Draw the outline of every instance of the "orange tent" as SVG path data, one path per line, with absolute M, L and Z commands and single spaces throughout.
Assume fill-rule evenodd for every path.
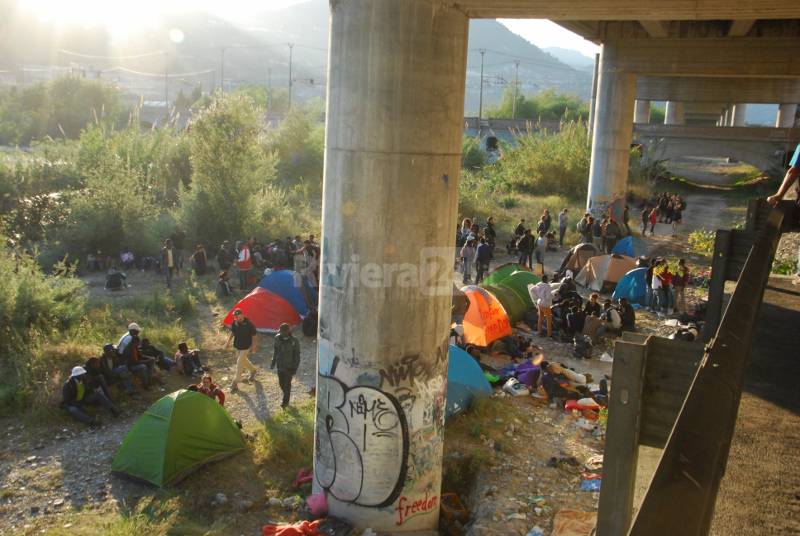
M 484 347 L 501 338 L 513 334 L 509 318 L 501 303 L 489 292 L 482 288 L 470 285 L 461 289 L 470 301 L 470 305 L 463 322 L 465 340 L 469 343 Z

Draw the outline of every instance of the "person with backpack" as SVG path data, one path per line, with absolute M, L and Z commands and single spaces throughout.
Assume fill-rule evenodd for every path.
M 292 379 L 296 373 L 300 363 L 300 352 L 299 341 L 291 333 L 290 326 L 286 323 L 282 323 L 279 328 L 279 332 L 274 339 L 274 349 L 270 369 L 277 368 L 279 383 L 283 396 L 281 406 L 284 410 L 289 405 L 290 399 Z
M 229 347 L 232 341 L 237 354 L 236 370 L 234 379 L 230 387 L 229 391 L 233 393 L 238 391 L 238 384 L 241 379 L 245 368 L 250 372 L 248 380 L 252 381 L 255 377 L 257 370 L 250 360 L 248 356 L 255 353 L 257 349 L 257 331 L 254 325 L 244 314 L 240 308 L 236 308 L 233 312 L 233 321 L 230 328 L 231 332 L 226 343 L 225 348 Z
M 476 283 L 480 283 L 484 276 L 489 270 L 490 264 L 492 257 L 492 247 L 487 243 L 487 239 L 482 236 L 479 240 L 479 244 L 476 250 L 476 257 L 475 261 L 476 265 Z

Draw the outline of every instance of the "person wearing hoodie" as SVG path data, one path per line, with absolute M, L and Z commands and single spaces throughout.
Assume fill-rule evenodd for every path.
M 293 377 L 296 373 L 300 363 L 300 354 L 299 341 L 291 334 L 291 330 L 288 324 L 284 323 L 280 325 L 279 331 L 274 340 L 274 351 L 270 369 L 274 369 L 277 365 L 279 383 L 283 396 L 281 407 L 285 408 L 289 405 L 291 389 L 291 382 Z

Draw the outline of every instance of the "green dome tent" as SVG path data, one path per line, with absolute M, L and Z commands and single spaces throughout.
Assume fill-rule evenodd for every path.
M 528 284 L 536 284 L 542 281 L 540 277 L 527 270 L 518 270 L 501 281 L 498 285 L 509 289 L 515 292 L 522 300 L 528 308 L 533 308 L 534 304 L 530 296 L 528 289 Z
M 528 309 L 520 297 L 511 289 L 498 285 L 487 285 L 481 284 L 479 286 L 485 289 L 493 295 L 501 304 L 505 310 L 512 325 L 521 320 Z
M 180 390 L 163 397 L 154 403 L 135 423 L 123 441 L 112 463 L 112 472 L 123 474 L 162 487 L 178 481 L 206 463 L 224 458 L 244 449 L 245 445 L 239 429 L 225 409 L 216 400 L 195 391 Z
M 485 277 L 482 281 L 478 282 L 487 285 L 496 285 L 501 281 L 516 271 L 524 268 L 520 265 L 516 263 L 506 263 L 496 268 Z

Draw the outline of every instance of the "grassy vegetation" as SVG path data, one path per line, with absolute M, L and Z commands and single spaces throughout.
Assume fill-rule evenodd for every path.
M 313 462 L 314 427 L 315 407 L 313 400 L 297 406 L 292 406 L 265 421 L 263 429 L 258 432 L 254 445 L 254 459 L 257 464 L 270 467 L 270 471 L 265 474 L 267 486 L 276 489 L 287 489 L 300 468 L 312 468 Z

